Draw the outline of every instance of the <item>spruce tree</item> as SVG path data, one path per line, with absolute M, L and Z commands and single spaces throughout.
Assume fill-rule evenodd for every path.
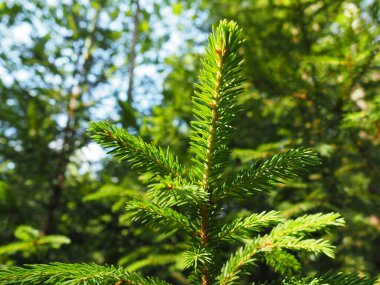
M 154 146 L 108 122 L 91 122 L 89 130 L 91 137 L 121 161 L 127 161 L 138 173 L 151 173 L 146 199 L 137 199 L 129 202 L 126 208 L 136 222 L 160 228 L 164 232 L 180 231 L 186 233 L 188 248 L 184 255 L 184 268 L 191 268 L 191 284 L 218 285 L 242 284 L 240 277 L 245 274 L 260 261 L 264 261 L 276 271 L 287 276 L 275 284 L 374 284 L 373 280 L 358 277 L 353 274 L 331 273 L 315 277 L 292 277 L 293 273 L 300 271 L 301 266 L 296 256 L 296 252 L 307 252 L 334 257 L 334 247 L 328 240 L 317 236 L 333 227 L 344 225 L 344 219 L 337 213 L 305 215 L 291 220 L 284 219 L 279 211 L 255 213 L 229 221 L 224 205 L 232 199 L 251 199 L 258 191 L 271 191 L 280 183 L 306 173 L 309 168 L 319 164 L 320 160 L 310 149 L 300 148 L 281 153 L 265 160 L 254 162 L 247 168 L 228 176 L 224 173 L 230 152 L 229 143 L 235 131 L 233 123 L 242 108 L 237 103 L 237 96 L 243 92 L 242 57 L 239 51 L 243 42 L 241 29 L 234 22 L 223 20 L 211 33 L 203 60 L 196 91 L 193 100 L 193 117 L 190 143 L 193 156 L 192 165 L 182 165 L 179 159 L 168 150 Z M 0 269 L 0 284 L 157 284 L 170 284 L 165 281 L 128 272 L 122 268 L 92 264 L 73 264 L 52 263 Z M 236 245 L 240 244 L 234 252 L 229 253 L 229 258 L 225 259 L 225 253 L 221 249 L 224 244 Z

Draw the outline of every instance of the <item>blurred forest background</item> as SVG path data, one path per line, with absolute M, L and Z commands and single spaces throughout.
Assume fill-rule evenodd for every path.
M 380 272 L 380 7 L 377 0 L 189 0 L 0 0 L 0 264 L 15 265 L 55 261 L 72 262 L 93 262 L 119 265 L 169 280 L 177 284 L 188 284 L 181 266 L 182 240 L 181 233 L 163 235 L 147 232 L 131 221 L 124 211 L 125 201 L 145 194 L 144 176 L 139 176 L 125 164 L 117 164 L 84 134 L 90 120 L 108 119 L 161 146 L 169 146 L 186 161 L 191 157 L 187 152 L 189 123 L 191 119 L 191 98 L 204 44 L 212 24 L 223 18 L 236 20 L 243 29 L 247 40 L 243 52 L 246 59 L 247 90 L 240 99 L 245 108 L 239 119 L 239 136 L 234 138 L 231 167 L 238 169 L 258 159 L 299 146 L 312 147 L 321 157 L 324 163 L 307 176 L 279 188 L 274 194 L 258 194 L 254 199 L 242 202 L 235 210 L 238 216 L 248 209 L 255 211 L 279 209 L 289 218 L 307 213 L 337 211 L 345 217 L 348 226 L 333 232 L 330 237 L 337 246 L 336 260 L 307 254 L 299 255 L 306 273 L 333 269 L 377 276 Z M 260 272 L 259 277 L 276 275 L 268 269 Z

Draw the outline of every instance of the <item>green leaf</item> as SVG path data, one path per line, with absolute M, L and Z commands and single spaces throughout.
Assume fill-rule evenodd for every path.
M 40 245 L 44 244 L 48 244 L 52 247 L 54 248 L 58 248 L 63 244 L 70 244 L 71 242 L 71 241 L 68 237 L 60 235 L 49 235 L 47 236 L 43 236 L 38 240 L 37 244 L 41 244 Z
M 72 241 L 68 237 L 59 235 L 49 235 L 47 236 L 39 236 L 32 239 L 22 240 L 24 241 L 10 243 L 2 246 L 0 246 L 0 255 L 8 255 L 13 254 L 17 252 L 36 252 L 40 246 L 45 246 L 57 249 L 61 247 L 64 244 L 68 244 Z
M 135 198 L 141 196 L 141 194 L 139 194 L 137 190 L 133 189 L 126 189 L 120 186 L 111 184 L 105 184 L 107 185 L 103 185 L 100 189 L 93 193 L 91 193 L 87 195 L 83 198 L 83 201 L 88 202 L 88 201 L 101 200 L 107 198 L 131 197 Z
M 181 14 L 183 8 L 181 3 L 177 2 L 178 3 L 173 3 L 172 6 L 172 10 L 174 15 L 178 15 L 177 16 Z
M 20 225 L 22 226 L 18 226 L 14 233 L 15 237 L 20 240 L 23 241 L 29 241 L 34 240 L 38 238 L 40 234 L 38 230 L 26 225 Z

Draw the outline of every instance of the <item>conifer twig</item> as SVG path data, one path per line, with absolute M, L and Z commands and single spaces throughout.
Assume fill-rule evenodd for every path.
M 122 284 L 145 285 L 170 285 L 166 282 L 155 278 L 146 278 L 136 273 L 128 273 L 125 269 L 112 266 L 101 266 L 93 263 L 89 264 L 76 264 L 54 263 L 44 264 L 29 265 L 24 268 L 20 267 L 13 267 L 2 269 L 0 267 L 0 285 L 17 285 L 21 284 L 36 285 L 62 285 L 66 284 L 75 285 L 85 284 L 92 285 Z
M 174 156 L 168 149 L 166 151 L 161 148 L 145 142 L 140 138 L 134 136 L 122 129 L 108 122 L 90 122 L 89 133 L 91 138 L 106 148 L 111 148 L 110 153 L 119 158 L 119 162 L 126 161 L 130 162 L 135 169 L 141 172 L 151 171 L 160 176 L 170 175 L 174 177 L 186 174 L 184 168 L 180 165 L 178 157 Z

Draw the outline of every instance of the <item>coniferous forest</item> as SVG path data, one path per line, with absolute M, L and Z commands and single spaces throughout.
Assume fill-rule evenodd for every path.
M 239 284 L 274 285 L 380 285 L 380 3 L 374 0 L 183 0 L 0 0 L 0 285 L 13 284 L 35 285 L 44 284 L 228 285 Z

